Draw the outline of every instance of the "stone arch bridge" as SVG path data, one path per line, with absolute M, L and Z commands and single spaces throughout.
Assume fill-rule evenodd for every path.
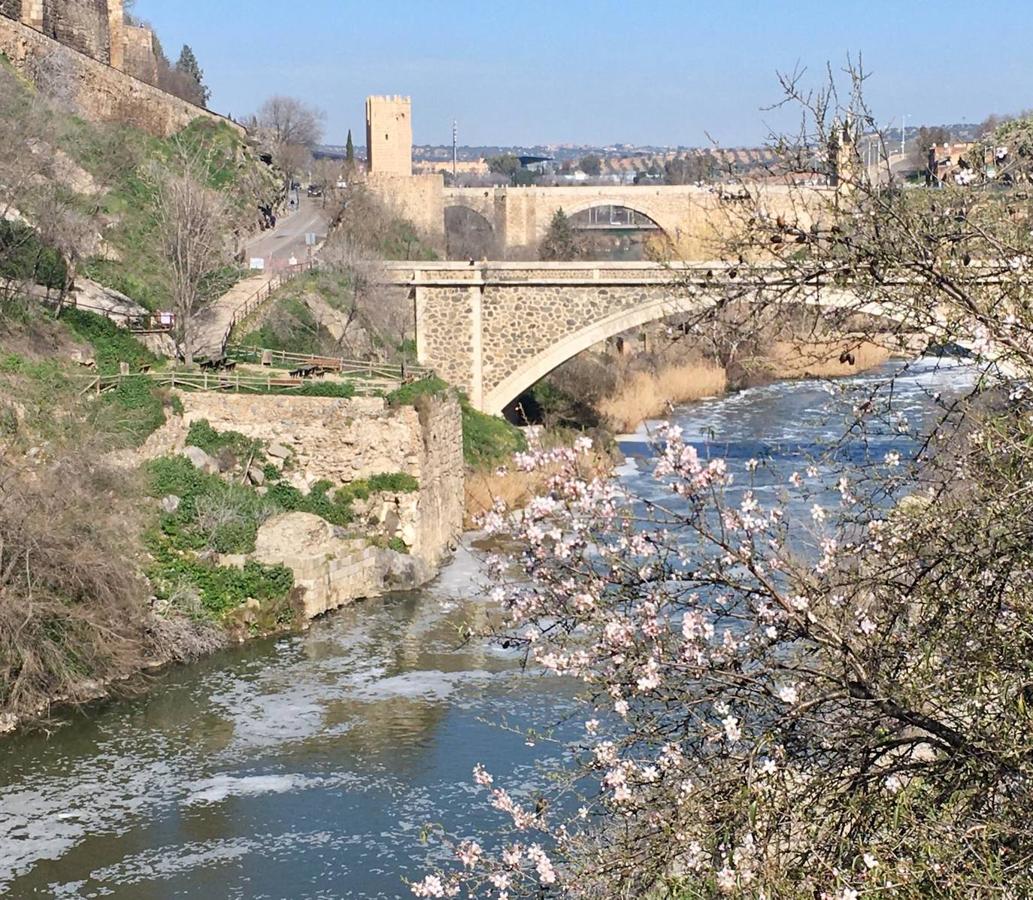
M 446 212 L 462 210 L 473 214 L 490 234 L 496 258 L 534 258 L 555 213 L 561 209 L 570 216 L 598 207 L 624 207 L 653 222 L 669 240 L 679 260 L 710 260 L 719 255 L 717 244 L 738 232 L 743 215 L 760 209 L 806 226 L 835 200 L 834 188 L 757 184 L 744 195 L 745 188 L 652 185 L 626 186 L 619 185 L 552 187 L 444 188 L 440 174 L 417 176 L 369 176 L 366 186 L 396 213 L 414 222 L 420 229 L 443 248 L 446 244 Z
M 700 311 L 714 304 L 734 282 L 736 292 L 766 289 L 778 275 L 776 267 L 754 267 L 744 274 L 723 263 L 685 263 L 674 265 L 647 263 L 424 263 L 387 263 L 387 283 L 408 287 L 415 303 L 418 362 L 435 370 L 441 377 L 465 391 L 476 409 L 499 415 L 505 406 L 559 365 L 592 346 L 622 332 L 676 314 Z M 851 293 L 831 288 L 819 288 L 799 296 L 799 302 L 884 316 L 885 309 L 862 307 Z

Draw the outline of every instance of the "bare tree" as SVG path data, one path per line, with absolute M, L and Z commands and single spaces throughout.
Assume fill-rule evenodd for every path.
M 286 183 L 288 187 L 301 173 L 308 170 L 312 164 L 312 156 L 307 146 L 295 143 L 277 143 L 273 149 L 273 162 L 283 172 Z
M 73 286 L 83 260 L 94 251 L 99 241 L 97 217 L 99 209 L 95 208 L 91 214 L 85 213 L 71 200 L 66 192 L 53 184 L 45 192 L 33 210 L 39 236 L 43 243 L 59 253 L 64 262 L 64 279 L 58 299 L 57 312 L 58 316 Z
M 275 96 L 268 99 L 258 111 L 257 118 L 259 126 L 267 132 L 271 143 L 278 145 L 290 144 L 303 146 L 310 149 L 321 141 L 323 133 L 324 112 L 295 98 L 283 96 Z
M 227 237 L 227 229 L 230 218 L 225 199 L 218 193 L 205 185 L 196 173 L 197 165 L 187 165 L 184 171 L 160 170 L 154 172 L 154 209 L 163 258 L 168 268 L 174 307 L 176 336 L 187 364 L 193 364 L 194 337 L 191 319 L 200 306 L 204 285 L 230 258 Z

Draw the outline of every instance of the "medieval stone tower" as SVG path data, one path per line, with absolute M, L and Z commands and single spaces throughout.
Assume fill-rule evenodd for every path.
M 411 114 L 411 98 L 398 96 L 369 96 L 366 102 L 367 169 L 370 175 L 412 176 L 412 154 L 413 138 Z

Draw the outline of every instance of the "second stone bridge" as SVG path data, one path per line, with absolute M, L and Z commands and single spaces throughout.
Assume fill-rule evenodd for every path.
M 476 409 L 499 415 L 505 406 L 559 365 L 596 344 L 625 331 L 669 316 L 702 310 L 723 297 L 761 293 L 779 279 L 778 268 L 752 267 L 743 272 L 723 263 L 660 264 L 652 263 L 531 263 L 493 262 L 476 264 L 449 262 L 387 263 L 387 282 L 408 287 L 415 303 L 418 362 L 435 370 L 438 375 L 466 392 Z M 823 288 L 798 301 L 842 308 L 855 300 L 843 292 Z

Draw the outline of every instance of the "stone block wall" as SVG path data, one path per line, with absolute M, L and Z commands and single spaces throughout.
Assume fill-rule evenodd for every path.
M 156 84 L 158 80 L 158 71 L 157 58 L 154 51 L 154 34 L 150 28 L 138 26 L 126 26 L 124 30 L 124 69 L 130 75 L 149 84 Z
M 111 39 L 107 0 L 45 0 L 43 7 L 43 33 L 68 47 L 104 63 L 111 63 Z
M 367 176 L 366 187 L 395 215 L 412 222 L 426 239 L 438 249 L 443 248 L 445 241 L 443 175 L 437 174 L 408 176 L 385 174 L 372 174 Z
M 246 130 L 230 120 L 173 96 L 91 57 L 70 48 L 36 30 L 3 15 L 0 19 L 0 52 L 7 56 L 15 67 L 27 75 L 50 69 L 61 70 L 70 81 L 70 92 L 83 117 L 95 121 L 118 121 L 129 122 L 157 136 L 166 137 L 179 131 L 201 116 L 227 124 L 243 134 Z M 61 62 L 60 66 L 47 67 L 45 63 L 56 58 Z
M 366 102 L 367 148 L 367 168 L 369 173 L 399 176 L 411 176 L 413 171 L 412 160 L 413 138 L 410 97 L 396 96 L 370 96 Z
M 182 395 L 186 423 L 205 418 L 216 430 L 232 430 L 272 443 L 279 443 L 291 450 L 295 469 L 309 485 L 325 478 L 337 486 L 379 474 L 403 472 L 414 476 L 420 484 L 416 505 L 400 504 L 399 512 L 403 519 L 402 531 L 413 536 L 412 553 L 431 565 L 437 565 L 449 554 L 449 545 L 461 534 L 464 497 L 461 411 L 455 399 L 427 399 L 418 411 L 412 407 L 390 408 L 382 398 L 357 398 L 347 399 L 281 396 L 256 396 L 208 393 L 186 393 Z

